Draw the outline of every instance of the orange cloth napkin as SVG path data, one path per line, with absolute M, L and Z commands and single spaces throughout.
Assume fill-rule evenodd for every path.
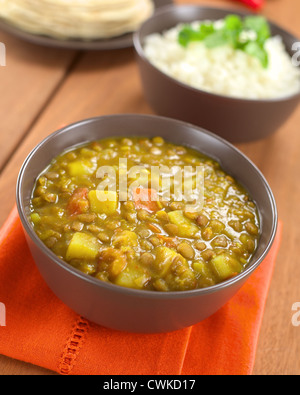
M 281 238 L 281 224 L 280 224 L 275 242 L 268 256 L 234 298 L 210 318 L 192 327 L 166 334 L 130 334 L 104 328 L 89 322 L 72 311 L 57 298 L 47 286 L 37 270 L 26 243 L 16 208 L 14 208 L 2 229 L 0 235 L 0 302 L 6 306 L 6 326 L 0 326 L 0 353 L 13 358 L 34 364 L 65 375 L 217 375 L 240 375 L 251 374 L 254 362 L 256 347 L 266 299 Z

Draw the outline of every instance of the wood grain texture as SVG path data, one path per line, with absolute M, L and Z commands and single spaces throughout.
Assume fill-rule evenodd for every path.
M 15 184 L 20 167 L 30 150 L 42 139 L 58 128 L 60 125 L 95 116 L 116 113 L 152 113 L 151 109 L 145 101 L 132 49 L 116 51 L 81 53 L 79 57 L 74 54 L 66 54 L 53 50 L 54 55 L 49 56 L 47 50 L 37 47 L 31 48 L 31 61 L 19 57 L 19 44 L 11 38 L 10 57 L 13 61 L 5 70 L 6 78 L 2 77 L 0 68 L 0 82 L 6 84 L 9 100 L 0 99 L 0 119 L 1 131 L 8 128 L 14 143 L 8 144 L 1 133 L 0 138 L 0 148 L 3 159 L 3 169 L 0 175 L 0 224 L 3 223 L 14 203 Z M 274 135 L 265 140 L 238 146 L 262 171 L 270 184 L 277 202 L 280 217 L 284 226 L 283 239 L 275 270 L 267 302 L 259 340 L 254 371 L 254 375 L 276 375 L 300 374 L 300 328 L 292 327 L 292 304 L 300 301 L 299 229 L 300 217 L 299 199 L 300 195 L 299 175 L 300 171 L 300 136 L 298 128 L 300 121 L 300 107 L 296 112 L 284 126 Z M 300 37 L 300 27 L 299 23 L 300 7 L 300 0 L 266 0 L 265 14 Z M 0 356 L 0 374 L 54 374 L 41 368 Z M 236 1 L 212 1 L 208 4 L 242 8 Z M 186 3 L 207 4 L 205 0 L 182 0 L 177 3 Z M 27 90 L 31 85 L 32 89 L 28 97 Z M 40 91 L 43 87 L 44 91 L 40 98 Z
M 1 122 L 0 145 L 0 170 L 4 167 L 11 154 L 22 140 L 22 138 L 30 129 L 33 122 L 47 104 L 48 101 L 55 92 L 60 83 L 62 82 L 76 55 L 74 51 L 64 51 L 42 47 L 37 50 L 36 46 L 22 41 L 1 32 L 0 37 L 0 42 L 4 43 L 6 48 L 6 67 L 0 67 L 0 85 L 1 89 L 0 102 L 0 118 Z

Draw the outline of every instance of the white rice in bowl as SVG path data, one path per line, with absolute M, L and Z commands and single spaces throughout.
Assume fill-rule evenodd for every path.
M 146 37 L 144 48 L 145 55 L 152 64 L 166 74 L 192 87 L 213 93 L 237 98 L 254 99 L 273 99 L 291 96 L 300 92 L 300 69 L 292 64 L 292 59 L 286 51 L 284 44 L 280 36 L 275 36 L 268 39 L 265 45 L 269 58 L 269 66 L 265 69 L 258 59 L 228 45 L 208 49 L 203 42 L 191 42 L 186 49 L 178 43 L 178 34 L 184 25 L 179 25 L 161 34 L 155 33 Z M 200 24 L 202 22 L 196 22 L 192 25 Z

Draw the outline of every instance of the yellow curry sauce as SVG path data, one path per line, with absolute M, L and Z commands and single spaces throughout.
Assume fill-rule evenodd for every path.
M 256 249 L 259 236 L 259 219 L 256 207 L 247 192 L 230 176 L 225 173 L 217 162 L 192 149 L 168 143 L 160 137 L 152 138 L 111 138 L 74 147 L 55 158 L 38 178 L 32 195 L 30 220 L 38 236 L 57 256 L 83 272 L 100 280 L 131 288 L 155 291 L 183 291 L 211 286 L 232 278 L 245 269 Z M 178 187 L 188 187 L 197 192 L 197 169 L 202 169 L 203 183 L 202 207 L 196 204 L 188 200 L 183 194 L 179 200 Z M 182 169 L 189 168 L 189 177 L 183 178 L 182 184 L 174 181 L 174 169 Z M 151 170 L 162 167 L 163 171 L 159 176 Z M 140 172 L 130 171 L 137 166 Z M 166 194 L 165 185 L 170 187 Z M 165 183 L 166 178 L 171 182 Z

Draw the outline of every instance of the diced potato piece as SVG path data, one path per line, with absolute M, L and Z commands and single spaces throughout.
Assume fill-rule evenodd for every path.
M 169 291 L 169 288 L 165 280 L 160 278 L 159 278 L 157 279 L 153 282 L 153 284 L 154 288 L 158 291 L 162 292 L 166 292 Z
M 100 244 L 97 238 L 82 232 L 78 232 L 74 234 L 74 235 L 67 249 L 66 258 L 68 261 L 72 259 L 95 259 L 99 251 Z
M 129 264 L 125 270 L 116 277 L 115 284 L 125 287 L 139 289 L 141 289 L 146 282 L 150 280 L 150 277 L 145 271 L 134 264 Z
M 214 283 L 213 274 L 206 263 L 202 261 L 195 261 L 193 264 L 193 269 L 200 275 L 198 279 L 198 284 L 202 287 L 206 287 L 214 285 Z
M 124 231 L 115 233 L 112 238 L 112 244 L 114 247 L 118 247 L 127 246 L 134 247 L 138 246 L 138 239 L 136 233 L 135 233 L 131 231 L 124 230 Z
M 113 278 L 117 276 L 126 268 L 127 264 L 126 255 L 122 251 L 112 248 L 107 248 L 101 252 L 99 259 L 99 265 L 101 266 L 102 262 L 106 264 L 110 264 L 108 269 L 109 273 Z
M 190 220 L 186 217 L 184 215 L 182 210 L 175 210 L 177 211 L 172 211 L 168 213 L 169 218 L 171 222 L 172 223 L 178 226 L 178 234 L 176 234 L 180 237 L 185 237 L 187 238 L 194 237 L 199 230 L 199 229 L 196 224 L 195 224 Z
M 143 275 L 135 279 L 134 282 L 135 284 L 138 289 L 142 289 L 146 283 L 150 280 L 150 276 L 145 273 Z
M 180 255 L 177 252 L 167 247 L 157 247 L 155 251 L 155 255 L 156 257 L 154 265 L 156 269 L 158 269 L 159 272 L 161 276 L 164 276 L 168 271 L 175 258 Z
M 88 160 L 84 159 L 82 160 L 77 160 L 69 163 L 68 165 L 69 175 L 73 177 L 86 175 L 93 174 L 95 170 L 95 164 Z
M 116 192 L 112 191 L 93 190 L 89 192 L 88 197 L 90 203 L 90 207 L 91 211 L 99 214 L 103 214 L 110 215 L 116 212 L 118 205 L 118 197 Z
M 211 261 L 212 268 L 221 281 L 223 281 L 230 278 L 235 275 L 241 272 L 242 268 L 242 267 L 238 261 L 226 253 L 215 256 Z
M 137 288 L 136 284 L 135 283 L 135 279 L 132 274 L 133 273 L 129 272 L 125 271 L 127 272 L 122 272 L 122 273 L 118 275 L 115 281 L 115 285 L 116 283 L 117 285 L 129 288 Z

